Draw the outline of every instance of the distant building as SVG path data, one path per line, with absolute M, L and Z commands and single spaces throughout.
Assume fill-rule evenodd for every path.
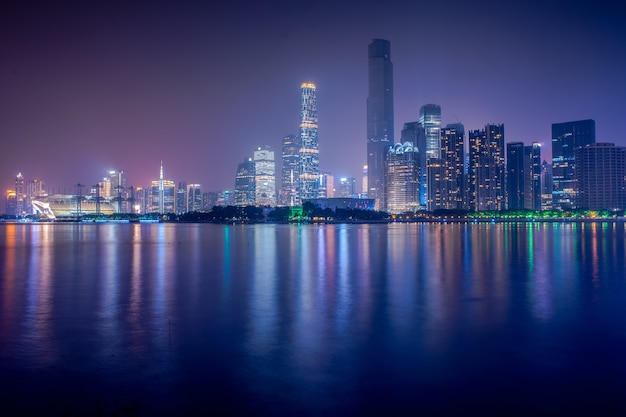
M 336 197 L 334 198 L 322 198 L 307 200 L 303 201 L 312 203 L 313 205 L 322 209 L 330 208 L 334 211 L 337 209 L 350 209 L 371 210 L 375 210 L 375 199 L 345 198 Z
M 524 208 L 530 210 L 539 211 L 542 209 L 541 176 L 541 146 L 538 142 L 534 142 L 530 145 L 524 147 L 524 165 L 525 169 L 524 180 Z
M 524 142 L 511 142 L 506 145 L 507 153 L 506 163 L 507 167 L 506 181 L 507 187 L 507 206 L 509 210 L 520 210 L 524 208 L 524 179 L 525 175 L 524 156 Z
M 187 187 L 187 212 L 197 212 L 202 211 L 204 207 L 203 204 L 203 198 L 201 186 L 200 184 L 189 184 Z
M 575 174 L 578 187 L 576 197 L 577 208 L 595 210 L 626 210 L 626 147 L 616 146 L 612 143 L 593 143 L 576 149 L 575 156 L 576 163 Z
M 318 116 L 316 90 L 316 84 L 304 82 L 301 86 L 301 103 L 299 139 L 300 139 L 299 184 L 298 195 L 300 200 L 317 198 L 318 194 L 319 168 Z
M 330 198 L 334 197 L 335 193 L 334 184 L 334 177 L 331 173 L 327 172 L 322 172 L 319 177 L 318 194 L 318 198 Z
M 276 206 L 276 189 L 274 152 L 267 145 L 254 151 L 253 157 L 254 163 L 255 193 L 255 204 L 259 206 L 268 206 L 272 207 Z
M 8 215 L 14 215 L 17 211 L 16 197 L 16 193 L 15 190 L 7 190 L 5 196 L 5 213 Z
M 470 152 L 470 160 L 468 169 L 469 183 L 469 209 L 476 211 L 501 210 L 505 208 L 505 198 L 504 131 L 504 124 L 497 125 L 486 125 L 484 130 L 469 131 L 468 139 Z
M 419 153 L 417 148 L 410 142 L 406 142 L 402 144 L 399 143 L 389 147 L 387 154 L 385 167 L 386 169 L 386 195 L 385 200 L 387 204 L 386 210 L 390 213 L 394 214 L 409 211 L 416 211 L 419 206 L 419 186 L 420 182 Z
M 449 192 L 449 183 L 446 179 L 447 168 L 445 161 L 439 158 L 428 158 L 426 163 L 427 165 L 427 173 L 426 178 L 428 183 L 427 188 L 427 211 L 433 211 L 447 208 Z
M 440 150 L 440 158 L 442 162 L 444 170 L 442 180 L 443 187 L 439 192 L 441 195 L 441 208 L 446 209 L 462 209 L 464 201 L 465 159 L 465 151 L 464 128 L 463 124 L 458 123 L 454 124 L 449 124 L 444 128 L 441 129 Z
M 15 180 L 15 210 L 13 214 L 21 216 L 29 213 L 26 212 L 27 198 L 26 191 L 24 185 L 24 178 L 22 174 L 18 173 Z
M 176 208 L 175 181 L 171 180 L 165 180 L 163 173 L 163 165 L 161 162 L 159 180 L 153 180 L 151 183 L 151 197 L 150 212 L 164 214 L 176 212 Z
M 26 211 L 32 214 L 34 213 L 34 209 L 32 205 L 32 201 L 46 195 L 46 193 L 43 181 L 38 179 L 28 180 L 28 185 L 26 195 L 27 193 L 27 206 Z
M 361 198 L 368 198 L 368 167 L 369 166 L 365 165 L 363 166 L 362 175 Z
M 393 65 L 391 61 L 390 41 L 381 39 L 373 39 L 368 48 L 368 86 L 367 109 L 367 135 L 368 197 L 376 200 L 377 208 L 382 209 L 386 208 L 385 195 L 385 160 L 389 146 L 393 144 L 394 138 L 393 76 Z
M 299 177 L 300 147 L 299 137 L 295 135 L 288 135 L 283 137 L 282 146 L 282 178 L 280 196 L 279 200 L 281 205 L 289 206 L 295 206 L 298 198 Z
M 213 209 L 212 208 L 217 205 L 218 196 L 218 192 L 204 192 L 203 195 L 203 205 L 204 209 L 208 211 Z
M 418 165 L 420 170 L 421 176 L 420 181 L 419 202 L 422 207 L 426 209 L 427 201 L 427 177 L 426 166 L 427 168 L 426 147 L 426 140 L 424 130 L 419 121 L 413 122 L 405 123 L 402 131 L 401 132 L 401 143 L 411 142 L 418 149 L 419 157 Z
M 187 182 L 179 182 L 176 191 L 176 214 L 183 214 L 189 211 L 187 205 Z
M 339 181 L 338 189 L 338 193 L 337 197 L 344 198 L 359 198 L 356 189 L 356 180 L 351 177 L 342 177 Z
M 239 206 L 247 206 L 256 204 L 255 164 L 252 158 L 248 156 L 242 163 L 238 164 L 235 183 L 234 198 L 234 205 Z
M 561 210 L 576 208 L 576 197 L 578 189 L 577 181 L 575 175 L 575 151 L 576 149 L 596 142 L 595 131 L 595 121 L 590 119 L 584 120 L 552 124 L 552 173 L 553 183 L 552 202 L 553 208 Z
M 129 195 L 129 191 L 127 187 L 127 174 L 121 170 L 111 170 L 108 174 L 107 181 L 110 186 L 110 188 L 108 196 L 113 197 L 119 212 L 124 213 L 130 212 L 130 208 L 128 200 Z
M 541 206 L 542 210 L 552 210 L 552 188 L 553 184 L 552 175 L 552 164 L 547 162 L 548 161 L 543 160 L 541 167 Z

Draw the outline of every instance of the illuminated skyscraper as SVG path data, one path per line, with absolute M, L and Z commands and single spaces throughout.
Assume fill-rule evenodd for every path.
M 179 182 L 176 192 L 176 213 L 181 214 L 185 213 L 189 211 L 187 205 L 187 182 Z
M 248 157 L 243 162 L 238 165 L 235 182 L 234 199 L 234 204 L 241 207 L 255 204 L 256 200 L 255 181 L 255 164 L 252 158 Z
M 539 142 L 534 142 L 530 145 L 524 147 L 524 166 L 525 170 L 524 179 L 524 209 L 539 211 L 542 207 L 541 200 L 542 200 L 541 183 L 541 146 Z
M 20 216 L 25 214 L 26 199 L 27 197 L 25 192 L 24 183 L 24 178 L 22 174 L 18 173 L 16 177 L 15 184 L 15 215 Z
M 123 171 L 119 170 L 110 170 L 108 176 L 108 180 L 110 184 L 110 196 L 114 198 L 118 212 L 125 213 L 130 211 L 128 203 L 127 174 Z
M 418 137 L 417 145 L 421 153 L 424 153 L 420 156 L 425 164 L 421 166 L 428 166 L 428 159 L 440 159 L 441 119 L 441 109 L 439 105 L 433 104 L 427 104 L 420 107 L 419 124 L 421 130 Z M 429 171 L 422 169 L 421 191 L 426 194 L 427 201 L 429 199 L 428 194 L 428 188 L 429 180 L 427 177 Z M 439 161 L 432 166 L 441 166 L 443 169 L 443 162 Z
M 464 128 L 463 124 L 458 123 L 456 124 L 450 124 L 441 130 L 440 148 L 438 162 L 431 164 L 430 169 L 440 177 L 431 183 L 438 188 L 431 190 L 428 186 L 428 200 L 432 202 L 436 202 L 435 207 L 445 209 L 463 209 L 463 191 L 464 193 L 465 168 Z M 443 171 L 439 172 L 436 168 L 438 164 Z
M 521 142 L 511 142 L 506 145 L 507 153 L 507 158 L 506 162 L 507 168 L 506 178 L 507 200 L 507 208 L 510 210 L 519 210 L 524 208 L 524 179 L 525 175 L 524 154 L 524 144 Z
M 318 121 L 316 90 L 315 84 L 306 82 L 301 84 L 301 107 L 300 118 L 301 120 L 299 134 L 300 139 L 299 184 L 299 188 L 298 192 L 299 198 L 298 205 L 305 199 L 313 199 L 318 198 L 319 164 Z
M 389 146 L 393 144 L 394 138 L 393 78 L 393 67 L 390 57 L 390 42 L 382 39 L 374 39 L 368 48 L 368 81 L 367 116 L 367 140 L 368 190 L 368 198 L 375 199 L 377 208 L 382 209 L 386 207 L 385 198 L 385 160 Z
M 426 147 L 424 130 L 419 122 L 410 122 L 404 124 L 403 129 L 401 132 L 401 143 L 405 143 L 408 142 L 413 143 L 418 150 L 419 158 L 420 180 L 419 202 L 422 207 L 426 208 L 427 196 L 426 192 L 427 188 L 426 179 L 426 156 L 425 149 Z
M 280 197 L 280 204 L 290 206 L 294 206 L 296 203 L 298 194 L 297 192 L 299 185 L 299 178 L 300 144 L 298 136 L 294 135 L 288 135 L 283 138 L 282 147 L 282 177 Z
M 469 131 L 468 141 L 470 150 L 469 177 L 469 203 L 470 209 L 475 211 L 502 210 L 505 205 L 505 188 L 504 177 L 505 173 L 504 160 L 504 125 L 486 125 L 484 130 Z
M 579 121 L 552 124 L 552 165 L 553 187 L 553 208 L 561 210 L 576 208 L 576 195 L 578 188 L 577 181 L 575 175 L 575 149 L 591 144 L 595 142 L 595 120 L 588 119 Z
M 254 151 L 253 157 L 254 163 L 255 191 L 255 203 L 259 206 L 268 206 L 272 207 L 276 206 L 275 165 L 274 152 L 270 150 L 269 145 Z
M 161 213 L 159 214 L 175 213 L 175 182 L 172 180 L 165 180 L 163 173 L 163 165 L 161 161 L 159 180 L 153 180 L 151 183 L 151 205 L 150 212 Z
M 420 180 L 419 157 L 418 149 L 410 142 L 406 142 L 402 144 L 399 143 L 389 147 L 387 152 L 385 165 L 386 173 L 385 177 L 386 181 L 386 190 L 387 194 L 386 199 L 387 205 L 385 209 L 392 214 L 410 211 L 416 211 L 419 206 L 419 184 Z
M 200 184 L 189 184 L 187 188 L 187 212 L 197 212 L 203 210 L 203 196 Z

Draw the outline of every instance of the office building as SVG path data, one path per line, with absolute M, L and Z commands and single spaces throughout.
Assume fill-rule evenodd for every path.
M 18 173 L 15 180 L 15 210 L 13 214 L 17 216 L 22 216 L 29 213 L 26 212 L 27 198 L 26 192 L 24 184 L 24 178 L 22 174 Z
M 468 135 L 469 149 L 469 164 L 468 168 L 469 184 L 469 209 L 476 211 L 499 210 L 505 209 L 505 189 L 504 178 L 505 172 L 504 159 L 504 124 L 497 125 L 486 125 L 484 130 L 478 130 L 470 131 Z
M 440 148 L 440 159 L 444 169 L 442 180 L 442 188 L 437 191 L 441 196 L 441 208 L 450 210 L 459 209 L 463 209 L 464 196 L 465 164 L 465 152 L 464 129 L 463 124 L 458 123 L 454 124 L 448 124 L 445 128 L 441 129 Z
M 236 206 L 247 206 L 256 204 L 256 194 L 255 171 L 255 164 L 252 158 L 248 156 L 242 163 L 238 164 L 235 183 L 235 187 L 233 200 Z
M 183 214 L 189 211 L 187 205 L 187 182 L 179 182 L 176 191 L 176 214 Z
M 164 179 L 163 164 L 161 161 L 159 179 L 151 181 L 151 191 L 150 195 L 151 199 L 150 204 L 150 212 L 162 214 L 175 213 L 176 209 L 175 181 Z
M 525 189 L 524 182 L 525 173 L 524 154 L 524 142 L 511 142 L 506 145 L 507 153 L 506 163 L 507 167 L 506 181 L 507 197 L 507 208 L 510 210 L 520 210 L 524 208 L 524 193 Z
M 593 143 L 576 149 L 575 154 L 575 176 L 578 186 L 576 196 L 576 206 L 581 209 L 598 210 L 626 210 L 626 147 L 616 146 L 612 143 Z
M 187 187 L 187 212 L 198 212 L 203 210 L 203 196 L 201 186 L 200 184 L 189 184 Z
M 280 196 L 279 200 L 281 205 L 290 206 L 295 206 L 298 199 L 298 190 L 299 184 L 300 144 L 299 137 L 295 135 L 286 135 L 282 141 L 282 176 Z
M 401 143 L 409 142 L 415 144 L 415 146 L 418 150 L 419 158 L 418 164 L 421 175 L 420 181 L 419 202 L 421 207 L 425 209 L 427 202 L 427 190 L 426 177 L 427 173 L 426 154 L 425 150 L 426 148 L 426 140 L 424 131 L 420 123 L 418 121 L 412 122 L 405 123 L 401 132 Z
M 385 200 L 387 204 L 386 210 L 392 214 L 396 214 L 410 211 L 415 212 L 419 206 L 419 186 L 420 180 L 419 157 L 418 149 L 410 142 L 406 142 L 402 144 L 399 143 L 389 147 L 387 153 L 385 167 L 386 173 L 385 177 L 386 181 L 386 195 Z
M 315 84 L 306 82 L 301 84 L 301 96 L 300 129 L 299 133 L 300 145 L 299 156 L 300 154 L 299 171 L 299 186 L 298 195 L 299 199 L 298 204 L 305 199 L 312 199 L 318 197 L 319 166 L 318 122 L 316 88 Z
M 356 182 L 355 178 L 349 177 L 341 177 L 339 180 L 338 189 L 338 193 L 337 197 L 344 198 L 358 198 L 358 194 L 356 190 Z
M 110 170 L 106 181 L 109 186 L 108 196 L 113 197 L 118 211 L 122 213 L 127 213 L 130 211 L 128 203 L 127 175 L 124 171 L 118 170 Z
M 590 119 L 584 120 L 552 124 L 552 171 L 553 183 L 552 202 L 553 208 L 560 210 L 564 210 L 576 208 L 576 196 L 578 189 L 577 181 L 575 175 L 575 149 L 594 143 L 596 142 L 595 132 L 595 121 Z
M 382 39 L 374 39 L 368 48 L 368 86 L 367 109 L 367 146 L 368 186 L 368 197 L 375 200 L 377 209 L 386 208 L 385 197 L 385 161 L 388 149 L 394 142 L 393 76 L 393 68 L 390 51 L 390 42 Z
M 268 145 L 262 148 L 260 147 L 253 152 L 254 167 L 255 189 L 255 204 L 259 206 L 268 206 L 272 207 L 276 206 L 275 166 L 274 153 Z
M 541 146 L 538 142 L 534 142 L 530 145 L 524 147 L 524 167 L 525 171 L 524 178 L 524 208 L 530 210 L 539 211 L 542 209 L 541 184 Z

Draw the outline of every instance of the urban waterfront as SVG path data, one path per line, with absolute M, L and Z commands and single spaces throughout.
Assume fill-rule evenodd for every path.
M 548 415 L 572 413 L 622 415 L 626 412 L 626 231 L 625 222 L 505 223 L 422 223 L 301 225 L 275 224 L 241 225 L 193 224 L 0 224 L 0 408 L 16 414 L 77 415 L 187 415 L 221 412 L 258 415 L 329 414 L 414 414 L 435 415 L 494 413 L 502 415 Z

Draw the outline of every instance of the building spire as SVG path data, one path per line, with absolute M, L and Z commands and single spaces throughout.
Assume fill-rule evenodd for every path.
M 161 181 L 164 179 L 163 172 L 163 163 L 161 159 L 160 168 L 160 177 L 159 177 Z

